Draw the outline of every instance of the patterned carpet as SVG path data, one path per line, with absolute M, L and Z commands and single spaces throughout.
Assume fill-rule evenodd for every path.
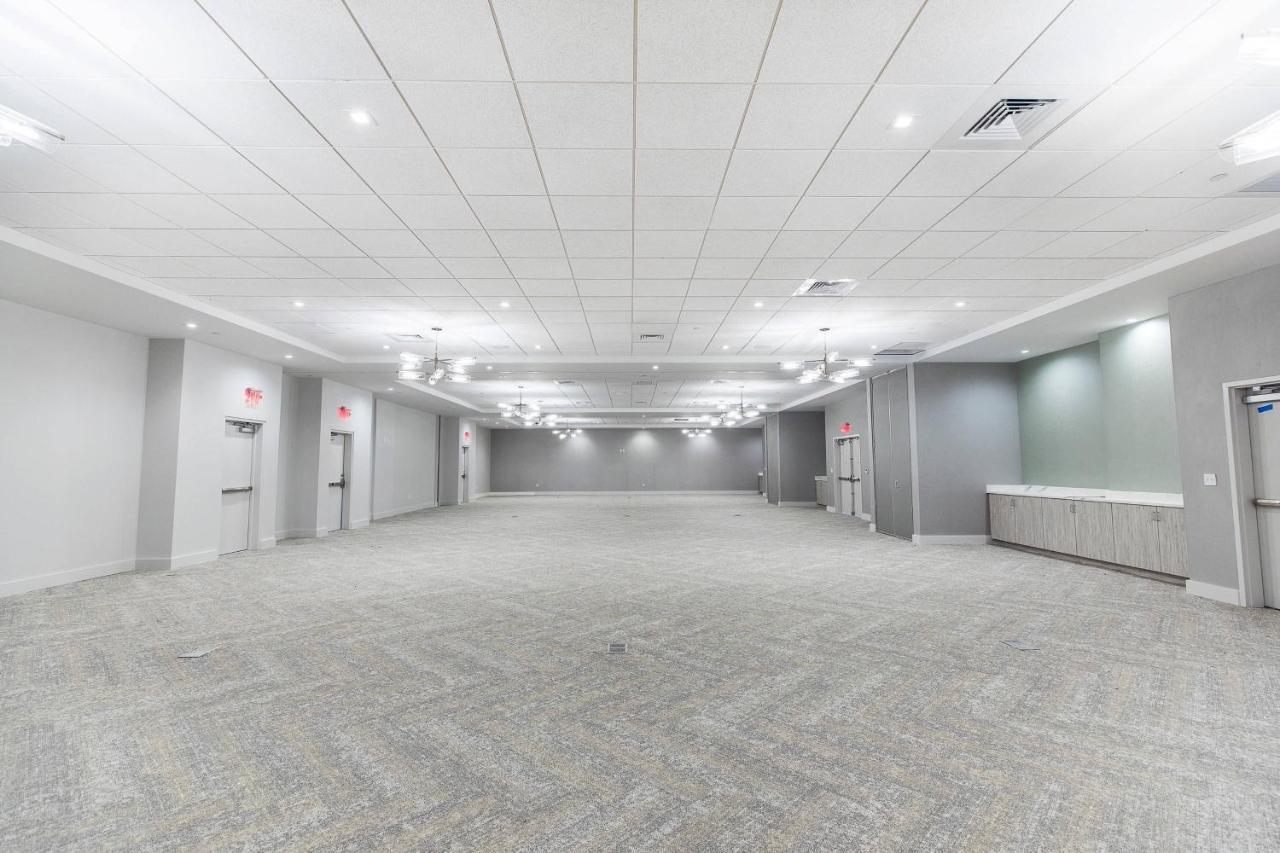
M 1191 597 L 1172 586 L 994 547 L 910 546 L 823 511 L 769 507 L 756 497 L 508 498 L 402 516 L 362 530 L 175 572 L 125 574 L 0 601 L 0 850 L 1277 850 L 1280 841 L 1280 612 L 1235 609 Z M 609 641 L 629 643 L 626 654 L 606 654 Z M 212 648 L 207 656 L 180 660 L 179 653 Z

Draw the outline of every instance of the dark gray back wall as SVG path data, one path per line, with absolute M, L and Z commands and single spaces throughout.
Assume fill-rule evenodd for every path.
M 1239 587 L 1229 478 L 1229 459 L 1222 387 L 1224 383 L 1280 374 L 1280 336 L 1275 323 L 1280 316 L 1280 267 L 1273 267 L 1177 296 L 1169 301 L 1176 418 L 1192 580 L 1235 589 Z M 1203 473 L 1216 473 L 1219 485 L 1213 488 L 1202 485 Z
M 781 502 L 816 503 L 815 477 L 826 473 L 825 428 L 825 412 L 784 412 L 777 415 L 779 430 L 779 463 L 780 471 L 778 496 Z
M 562 441 L 548 429 L 493 429 L 490 434 L 490 488 L 493 493 L 512 492 L 730 491 L 757 492 L 757 478 L 764 465 L 761 430 L 751 428 L 715 429 L 706 437 L 690 438 L 677 429 L 585 429 L 577 437 Z
M 1017 368 L 1011 364 L 938 364 L 918 363 L 912 366 L 915 386 L 915 407 L 916 459 L 918 483 L 916 533 L 921 536 L 988 535 L 989 531 L 986 484 L 1021 482 Z

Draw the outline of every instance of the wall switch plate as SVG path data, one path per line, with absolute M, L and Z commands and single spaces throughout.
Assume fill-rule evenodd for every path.
M 1203 473 L 1203 486 L 1217 486 L 1217 478 L 1215 473 Z

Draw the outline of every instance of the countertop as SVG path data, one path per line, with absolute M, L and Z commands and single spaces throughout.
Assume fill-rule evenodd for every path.
M 1183 495 L 1175 493 L 1158 493 L 1036 485 L 1007 484 L 986 486 L 987 494 L 993 494 L 1117 503 L 1153 506 L 1183 507 Z

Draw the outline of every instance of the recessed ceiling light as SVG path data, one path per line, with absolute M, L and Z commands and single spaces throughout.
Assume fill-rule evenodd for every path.
M 1129 317 L 1131 318 L 1126 318 L 1125 322 L 1129 324 L 1135 323 L 1139 320 L 1137 318 Z
M 1027 354 L 1031 351 L 1027 349 L 1022 349 L 1021 352 L 1021 354 Z
M 764 303 L 762 301 L 758 301 L 754 303 L 754 307 L 756 308 L 760 308 L 764 307 Z
M 372 115 L 368 111 L 361 109 L 355 109 L 348 112 L 352 122 L 358 125 L 367 126 L 374 124 Z
M 540 344 L 535 344 L 534 349 L 537 350 L 541 350 L 542 348 Z
M 871 344 L 869 349 L 875 350 L 879 348 L 877 344 Z
M 893 129 L 905 129 L 909 127 L 913 124 L 915 116 L 908 114 L 898 114 L 893 120 L 891 125 Z
M 198 327 L 196 323 L 192 322 L 188 322 L 184 325 L 189 329 L 195 329 Z
M 387 345 L 383 345 L 382 348 L 384 350 L 388 350 L 391 348 L 389 344 Z
M 295 301 L 292 303 L 295 308 L 301 308 L 305 307 L 305 303 L 302 301 Z
M 722 345 L 721 349 L 723 350 L 727 350 L 730 348 L 729 345 Z
M 493 370 L 493 366 L 491 365 L 486 365 L 485 368 L 487 370 Z
M 394 392 L 395 389 L 392 387 L 388 387 L 386 390 L 389 392 Z
M 504 301 L 500 302 L 499 307 L 504 309 L 510 307 L 510 303 L 509 302 L 504 300 Z
M 659 365 L 655 364 L 656 365 L 652 365 L 652 370 L 659 370 Z
M 290 359 L 294 358 L 292 354 L 285 354 L 284 357 L 286 359 Z
M 967 303 L 963 301 L 958 301 L 954 303 L 956 308 L 961 308 L 966 307 Z

